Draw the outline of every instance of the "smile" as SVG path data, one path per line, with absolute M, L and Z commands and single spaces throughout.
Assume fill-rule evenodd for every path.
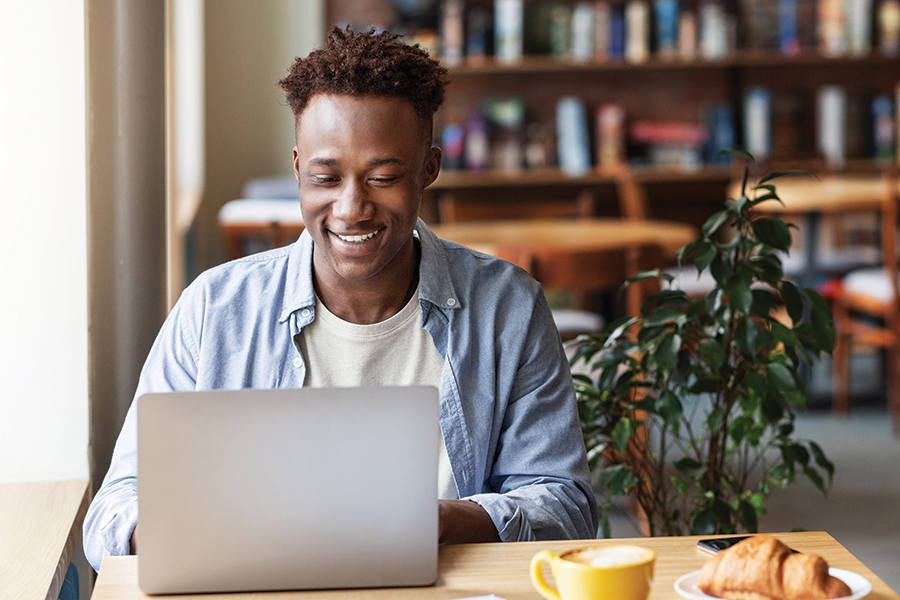
M 355 243 L 360 243 L 368 240 L 374 237 L 380 230 L 377 230 L 370 233 L 365 234 L 361 235 L 348 235 L 334 234 L 342 240 L 346 242 Z

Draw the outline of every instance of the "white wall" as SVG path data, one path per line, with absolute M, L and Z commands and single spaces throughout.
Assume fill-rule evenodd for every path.
M 0 482 L 60 479 L 88 478 L 87 260 L 86 219 L 85 23 L 83 2 L 61 2 L 55 0 L 0 3 L 0 195 L 0 385 Z

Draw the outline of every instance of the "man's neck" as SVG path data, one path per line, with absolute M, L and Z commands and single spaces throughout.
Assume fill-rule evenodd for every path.
M 396 314 L 408 303 L 418 286 L 419 274 L 419 244 L 415 240 L 411 254 L 408 258 L 394 257 L 399 260 L 398 268 L 381 272 L 369 280 L 356 282 L 344 280 L 329 281 L 316 275 L 315 260 L 313 271 L 314 283 L 319 300 L 325 305 L 332 314 L 347 322 L 358 324 L 370 324 L 382 322 Z

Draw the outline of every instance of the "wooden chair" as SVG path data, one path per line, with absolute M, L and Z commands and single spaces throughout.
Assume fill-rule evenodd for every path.
M 297 240 L 304 228 L 300 213 L 299 202 L 295 199 L 241 199 L 228 202 L 219 211 L 218 220 L 225 247 L 226 258 L 230 260 L 266 250 L 290 244 Z
M 837 333 L 837 341 L 833 359 L 833 411 L 844 413 L 849 407 L 850 354 L 854 345 L 865 345 L 882 349 L 885 356 L 885 384 L 888 407 L 894 431 L 900 434 L 900 290 L 898 286 L 897 233 L 898 187 L 896 167 L 884 172 L 883 196 L 880 209 L 880 220 L 882 265 L 877 268 L 858 269 L 844 276 L 833 301 L 833 308 Z

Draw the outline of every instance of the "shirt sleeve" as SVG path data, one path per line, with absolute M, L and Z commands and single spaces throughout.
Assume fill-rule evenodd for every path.
M 490 492 L 469 496 L 489 513 L 503 541 L 595 538 L 598 525 L 598 511 L 595 497 L 590 487 L 590 478 L 569 365 L 549 308 L 542 294 L 538 293 L 519 352 L 508 399 L 502 404 L 504 411 L 497 447 L 486 482 Z
M 135 395 L 116 443 L 109 469 L 101 486 L 90 504 L 83 526 L 83 544 L 86 558 L 95 570 L 99 571 L 103 558 L 112 555 L 127 555 L 130 551 L 130 539 L 138 518 L 137 485 L 137 421 L 136 410 L 137 398 L 146 392 L 182 391 L 195 389 L 197 348 L 195 337 L 190 335 L 184 306 L 187 302 L 184 296 L 168 316 L 159 333 L 144 364 Z

